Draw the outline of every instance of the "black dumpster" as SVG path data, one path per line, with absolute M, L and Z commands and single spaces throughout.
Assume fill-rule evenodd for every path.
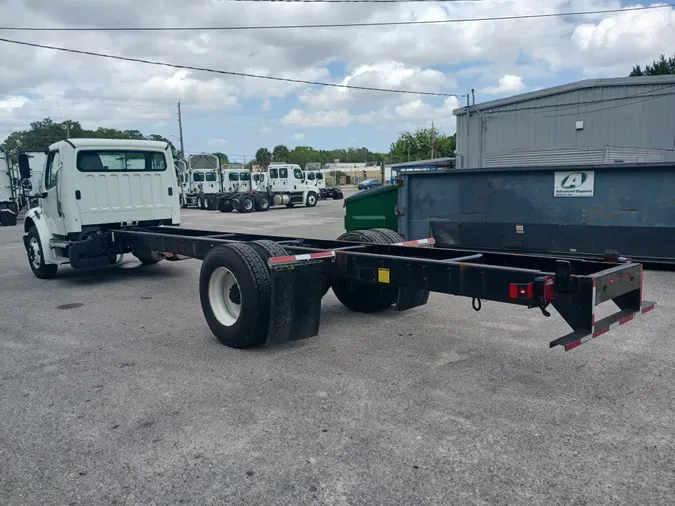
M 438 246 L 448 246 L 530 253 L 547 253 L 597 259 L 612 251 L 637 261 L 675 263 L 675 163 L 646 164 L 642 163 L 547 167 L 518 167 L 414 172 L 401 174 L 402 184 L 398 199 L 399 231 L 407 239 L 435 238 Z

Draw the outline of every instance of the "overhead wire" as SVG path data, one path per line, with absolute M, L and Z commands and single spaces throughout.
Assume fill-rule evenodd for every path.
M 179 69 L 205 72 L 233 76 L 254 78 L 282 82 L 348 89 L 416 95 L 443 97 L 453 97 L 456 95 L 446 93 L 383 88 L 362 86 L 306 80 L 287 78 L 276 76 L 268 76 L 257 74 L 230 71 L 164 62 L 153 60 L 142 59 L 74 49 L 2 38 L 0 38 L 0 42 L 51 50 L 97 57 L 116 60 L 133 62 Z
M 272 25 L 230 26 L 175 26 L 167 27 L 163 26 L 155 27 L 151 26 L 103 27 L 37 27 L 15 26 L 0 26 L 0 31 L 49 32 L 134 32 L 189 31 L 235 31 L 258 30 L 306 29 L 319 28 L 339 28 L 362 27 L 431 25 L 503 21 L 585 16 L 626 12 L 644 11 L 668 8 L 675 8 L 675 3 L 667 4 L 620 8 L 565 12 L 479 17 L 443 19 L 439 20 L 420 20 L 377 22 L 304 24 Z

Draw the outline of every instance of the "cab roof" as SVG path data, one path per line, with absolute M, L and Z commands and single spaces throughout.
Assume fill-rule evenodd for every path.
M 65 142 L 76 148 L 123 148 L 140 149 L 167 150 L 170 146 L 168 142 L 162 141 L 139 140 L 125 139 L 110 139 L 88 138 L 76 138 L 68 139 L 52 144 L 49 149 L 51 149 L 61 142 Z

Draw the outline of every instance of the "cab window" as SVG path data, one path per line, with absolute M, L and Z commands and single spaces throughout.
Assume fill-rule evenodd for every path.
M 47 190 L 53 188 L 56 184 L 58 171 L 59 171 L 61 166 L 60 153 L 57 151 L 53 151 L 49 153 L 45 173 L 45 189 Z
M 230 180 L 228 181 L 239 181 L 239 174 L 237 173 L 229 173 L 228 179 Z
M 320 172 L 316 174 L 316 179 L 319 180 L 323 180 L 323 174 Z
M 248 172 L 241 172 L 240 174 L 239 172 L 240 180 L 243 181 L 250 181 L 250 176 Z
M 209 182 L 213 182 L 217 181 L 217 177 L 215 172 L 207 172 L 206 175 L 206 181 Z
M 314 181 L 315 179 L 315 174 L 311 172 L 308 172 L 307 175 L 307 180 Z
M 193 181 L 196 182 L 203 182 L 204 180 L 204 173 L 199 172 L 195 172 L 194 174 L 193 172 Z
M 295 168 L 294 171 L 294 177 L 299 180 L 303 179 L 303 175 L 301 169 L 297 168 Z
M 280 168 L 279 171 L 279 177 L 283 179 L 288 177 L 288 169 L 286 168 Z
M 275 168 L 269 170 L 269 175 L 271 179 L 277 179 L 278 177 L 278 170 Z

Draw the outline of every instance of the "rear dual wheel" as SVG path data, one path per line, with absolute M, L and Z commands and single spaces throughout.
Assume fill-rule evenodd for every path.
M 373 282 L 358 281 L 353 279 L 337 278 L 329 281 L 333 291 L 340 302 L 349 309 L 356 312 L 369 313 L 378 312 L 387 308 L 396 302 L 398 294 L 398 288 L 390 285 Z M 382 244 L 391 244 L 402 241 L 399 235 L 390 230 L 386 229 L 373 229 L 369 230 L 356 230 L 341 235 L 337 240 Z

